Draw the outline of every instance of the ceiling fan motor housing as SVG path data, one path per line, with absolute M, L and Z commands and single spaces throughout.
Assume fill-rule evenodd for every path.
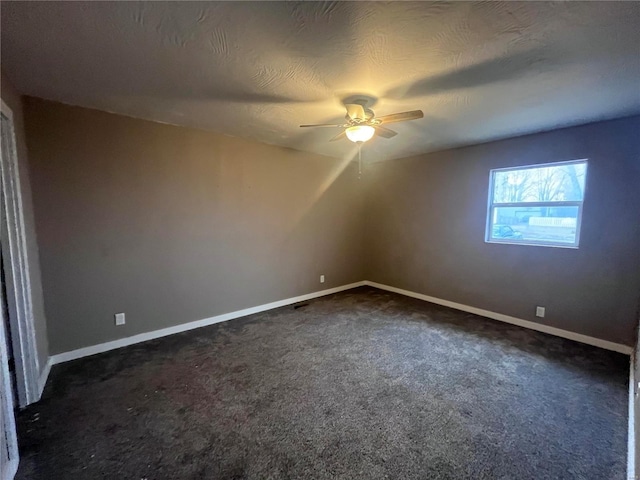
M 347 112 L 345 116 L 346 123 L 342 124 L 327 124 L 301 125 L 301 127 L 339 127 L 345 129 L 329 141 L 335 141 L 340 139 L 346 137 L 353 142 L 360 143 L 365 142 L 372 138 L 374 134 L 384 138 L 394 138 L 398 133 L 381 124 L 401 122 L 423 118 L 423 111 L 418 110 L 396 113 L 376 118 L 373 110 L 367 106 L 367 102 L 359 101 L 361 99 L 356 99 L 344 104 Z
M 365 108 L 361 105 L 355 104 L 349 104 L 351 105 L 346 105 L 347 111 L 345 118 L 349 124 L 355 125 L 362 124 L 373 124 L 375 113 L 369 108 Z

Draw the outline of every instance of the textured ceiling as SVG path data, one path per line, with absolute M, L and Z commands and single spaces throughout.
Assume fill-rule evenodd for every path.
M 169 123 L 190 126 L 342 158 L 354 149 L 348 141 L 327 142 L 339 129 L 299 129 L 302 123 L 340 122 L 345 117 L 340 99 L 359 92 L 378 98 L 373 110 L 379 115 L 422 108 L 426 118 L 392 126 L 400 134 L 393 139 L 373 138 L 362 153 L 371 162 L 640 112 L 640 3 L 636 2 L 416 2 L 215 2 L 211 3 L 51 2 L 1 2 L 2 70 L 23 94 Z

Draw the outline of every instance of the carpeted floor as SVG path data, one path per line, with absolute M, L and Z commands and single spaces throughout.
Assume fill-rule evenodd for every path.
M 371 288 L 365 287 L 310 301 L 300 308 L 287 307 L 87 358 L 54 367 L 42 401 L 22 411 L 18 418 L 21 453 L 20 479 L 151 479 L 584 479 L 613 480 L 626 478 L 628 357 Z

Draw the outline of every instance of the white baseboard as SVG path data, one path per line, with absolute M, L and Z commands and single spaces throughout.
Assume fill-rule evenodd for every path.
M 39 399 L 42 394 L 52 366 L 61 363 L 154 339 L 250 315 L 366 285 L 470 313 L 583 343 L 624 354 L 631 355 L 629 387 L 627 476 L 629 480 L 635 480 L 635 413 L 634 392 L 635 378 L 633 352 L 632 347 L 584 335 L 478 308 L 402 289 L 370 281 L 362 281 L 307 294 L 215 316 L 200 320 L 158 330 L 54 355 L 49 358 L 39 378 Z
M 49 357 L 40 375 L 38 382 L 38 395 L 36 402 L 41 398 L 51 369 L 53 360 L 52 357 Z
M 97 354 L 138 343 L 250 315 L 335 293 L 366 285 L 471 313 L 538 331 L 606 349 L 630 355 L 633 348 L 628 346 L 572 332 L 498 313 L 469 306 L 370 281 L 361 281 L 345 285 L 240 310 L 141 334 L 54 355 L 50 357 L 41 374 L 39 382 L 40 395 L 44 388 L 51 366 L 61 363 Z
M 104 343 L 57 354 L 50 357 L 48 364 L 54 365 L 65 362 L 131 345 L 198 328 L 215 324 L 296 303 L 363 286 L 366 283 L 362 281 L 307 294 L 249 308 L 223 314 L 174 326 L 140 334 Z
M 448 307 L 526 328 L 553 335 L 594 346 L 628 355 L 632 354 L 632 347 L 561 329 L 482 309 L 406 290 L 370 281 L 365 281 L 364 284 L 370 286 L 426 301 Z

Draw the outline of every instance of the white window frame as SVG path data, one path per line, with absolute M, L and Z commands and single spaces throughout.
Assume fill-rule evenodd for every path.
M 9 318 L 8 327 L 10 328 L 14 355 L 18 403 L 21 408 L 40 400 L 39 376 L 40 368 L 37 350 L 32 302 L 32 293 L 27 248 L 21 187 L 19 173 L 13 115 L 11 110 L 2 100 L 0 113 L 7 128 L 0 131 L 3 145 L 0 154 L 0 221 L 2 222 L 0 240 L 4 260 Z
M 578 159 L 576 160 L 554 162 L 503 168 L 491 169 L 489 173 L 489 189 L 487 215 L 485 229 L 485 243 L 551 247 L 562 248 L 578 249 L 579 247 L 582 219 L 583 205 L 586 192 L 588 169 L 588 159 Z M 494 189 L 494 181 L 497 172 L 518 171 L 543 167 L 552 167 L 575 164 L 583 163 L 586 165 L 585 178 L 585 184 L 583 190 L 583 201 L 560 201 L 538 202 L 514 202 L 502 203 L 493 201 Z M 500 239 L 492 238 L 492 220 L 495 208 L 506 207 L 565 207 L 578 206 L 578 211 L 576 222 L 576 227 L 575 240 L 573 244 L 563 242 L 541 241 L 528 240 L 524 241 L 516 241 L 508 239 Z

